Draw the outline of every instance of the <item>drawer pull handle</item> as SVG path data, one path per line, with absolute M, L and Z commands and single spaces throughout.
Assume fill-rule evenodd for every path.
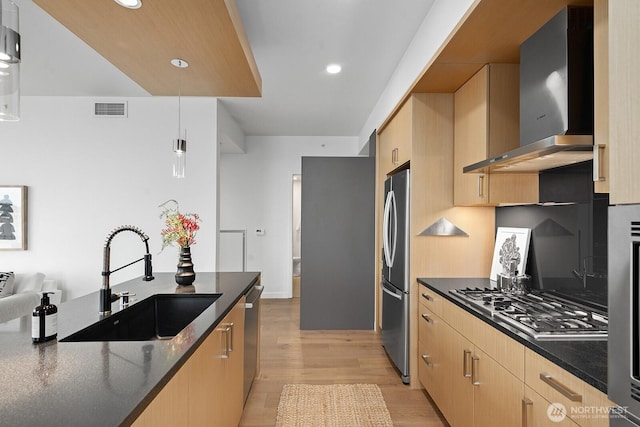
M 223 328 L 217 328 L 217 330 L 224 334 L 224 343 L 225 341 L 223 353 L 220 357 L 220 358 L 224 359 L 228 359 L 229 357 L 229 336 L 231 332 L 231 327 L 229 324 L 225 324 Z
M 530 409 L 533 405 L 533 401 L 525 397 L 525 398 L 522 399 L 522 427 L 526 427 L 533 426 L 533 424 L 531 418 L 531 413 Z
M 429 295 L 425 293 L 422 293 L 422 297 L 426 299 L 428 301 L 432 301 L 432 302 L 434 301 L 433 297 L 432 297 Z
M 602 144 L 594 144 L 593 153 L 593 181 L 595 182 L 602 181 L 606 181 L 606 177 L 602 172 L 602 167 L 603 161 L 602 161 L 606 147 L 606 145 Z
M 229 352 L 233 352 L 234 351 L 233 349 L 234 337 L 233 339 L 234 331 L 234 323 L 228 323 L 229 329 L 230 331 L 228 337 L 228 346 Z
M 471 377 L 471 373 L 469 369 L 469 359 L 471 355 L 471 351 L 469 350 L 464 350 L 463 353 L 463 376 L 466 377 Z
M 424 354 L 421 356 L 424 361 L 429 367 L 433 367 L 433 362 L 429 361 L 430 356 L 425 354 Z
M 421 315 L 424 320 L 429 323 L 433 323 L 433 321 L 427 314 L 423 314 Z
M 540 379 L 570 400 L 574 402 L 582 402 L 582 395 L 577 393 L 576 393 L 558 381 L 549 374 L 545 373 L 540 373 Z
M 480 358 L 476 355 L 472 356 L 472 372 L 471 377 L 473 386 L 479 386 L 480 382 L 478 378 L 479 368 L 479 362 Z

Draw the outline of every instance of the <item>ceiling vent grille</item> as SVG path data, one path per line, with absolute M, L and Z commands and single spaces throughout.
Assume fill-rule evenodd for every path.
M 95 102 L 93 112 L 94 117 L 127 117 L 128 113 L 127 102 Z

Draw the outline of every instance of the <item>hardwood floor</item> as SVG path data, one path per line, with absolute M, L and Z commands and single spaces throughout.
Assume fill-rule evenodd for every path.
M 261 373 L 254 383 L 245 407 L 240 426 L 274 426 L 282 387 L 289 383 L 322 384 L 353 383 L 371 383 L 378 384 L 386 401 L 394 426 L 420 426 L 425 427 L 446 426 L 445 422 L 434 408 L 424 391 L 411 389 L 402 383 L 387 357 L 380 343 L 379 337 L 374 331 L 299 331 L 299 298 L 286 300 L 266 299 L 261 300 Z

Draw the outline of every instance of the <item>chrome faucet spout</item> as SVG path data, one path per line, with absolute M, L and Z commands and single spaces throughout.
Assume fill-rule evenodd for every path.
M 577 279 L 582 280 L 583 288 L 587 289 L 588 278 L 593 278 L 597 275 L 593 273 L 588 273 L 587 263 L 587 259 L 595 257 L 593 256 L 587 256 L 582 259 L 582 271 L 575 270 L 577 269 L 572 270 L 572 273 Z
M 140 261 L 144 261 L 145 267 L 145 272 L 142 280 L 149 281 L 154 279 L 152 271 L 151 255 L 149 251 L 149 247 L 148 243 L 149 237 L 138 228 L 130 225 L 125 225 L 116 228 L 107 236 L 104 247 L 103 256 L 102 286 L 100 292 L 100 314 L 107 315 L 111 313 L 111 303 L 119 298 L 119 296 L 111 294 L 109 278 L 111 273 L 122 269 Z M 115 236 L 124 231 L 130 231 L 140 236 L 141 239 L 145 245 L 145 253 L 143 257 L 130 263 L 110 271 L 110 246 L 111 242 Z

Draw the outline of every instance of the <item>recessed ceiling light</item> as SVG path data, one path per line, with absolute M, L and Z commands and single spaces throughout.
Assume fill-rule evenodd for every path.
M 338 64 L 331 64 L 326 67 L 326 71 L 331 74 L 336 74 L 340 72 L 341 70 L 341 66 Z
M 186 68 L 189 66 L 188 62 L 182 59 L 178 58 L 175 58 L 170 61 L 172 65 L 178 68 Z
M 124 7 L 131 9 L 137 9 L 141 7 L 142 5 L 142 0 L 114 0 L 115 2 Z

